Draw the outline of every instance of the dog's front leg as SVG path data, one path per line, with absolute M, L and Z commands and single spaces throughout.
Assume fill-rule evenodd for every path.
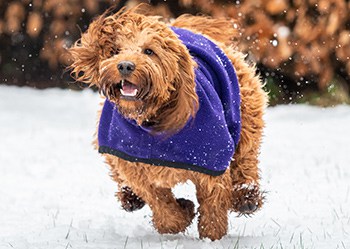
M 133 187 L 137 194 L 139 196 L 149 205 L 153 213 L 153 222 L 154 226 L 158 231 L 160 233 L 169 233 L 173 234 L 185 231 L 187 227 L 191 224 L 194 217 L 194 205 L 191 201 L 183 199 L 176 199 L 173 194 L 170 188 L 162 188 L 151 185 L 147 186 L 143 184 L 143 188 Z
M 113 180 L 117 182 L 118 186 L 118 190 L 115 195 L 119 200 L 123 209 L 129 212 L 132 212 L 137 210 L 142 209 L 145 204 L 145 203 L 140 197 L 136 195 L 133 191 L 125 182 L 120 176 L 118 165 L 119 159 L 114 157 L 114 156 L 107 155 L 106 158 L 106 163 L 110 165 L 111 171 L 111 176 Z
M 126 186 L 120 187 L 119 185 L 119 190 L 116 194 L 121 203 L 122 208 L 127 211 L 130 212 L 136 211 L 137 210 L 142 209 L 145 204 L 145 202 L 138 196 L 134 193 L 130 187 Z
M 231 205 L 232 196 L 229 189 L 230 185 L 225 186 L 225 182 L 220 180 L 226 177 L 215 177 L 219 180 L 216 184 L 211 181 L 201 181 L 196 184 L 197 197 L 199 204 L 199 214 L 198 229 L 200 238 L 208 238 L 212 240 L 218 240 L 227 234 L 228 224 L 228 211 Z

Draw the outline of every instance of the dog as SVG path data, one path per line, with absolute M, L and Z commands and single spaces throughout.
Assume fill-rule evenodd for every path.
M 263 116 L 267 103 L 267 94 L 262 90 L 263 85 L 256 71 L 255 66 L 245 61 L 245 56 L 237 50 L 235 45 L 239 36 L 234 21 L 223 19 L 214 19 L 202 16 L 182 15 L 169 24 L 159 17 L 145 15 L 139 6 L 128 10 L 124 9 L 115 13 L 105 13 L 93 21 L 86 32 L 69 50 L 71 57 L 71 75 L 77 80 L 97 87 L 105 99 L 97 127 L 96 148 L 104 155 L 106 162 L 110 167 L 112 177 L 118 184 L 117 196 L 126 211 L 134 211 L 148 204 L 153 213 L 152 222 L 157 232 L 174 234 L 185 231 L 195 217 L 195 207 L 192 201 L 182 198 L 176 198 L 172 192 L 172 187 L 189 180 L 195 184 L 198 203 L 198 225 L 199 237 L 217 240 L 227 234 L 229 212 L 233 211 L 241 215 L 251 215 L 262 207 L 264 200 L 264 192 L 260 190 L 258 162 L 258 158 L 264 124 Z

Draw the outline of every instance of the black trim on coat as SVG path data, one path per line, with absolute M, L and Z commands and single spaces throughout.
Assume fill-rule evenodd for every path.
M 217 176 L 222 175 L 225 171 L 226 170 L 219 171 L 215 171 L 211 170 L 195 165 L 179 162 L 175 162 L 158 159 L 152 159 L 140 158 L 129 155 L 121 151 L 113 149 L 109 147 L 105 146 L 100 146 L 98 150 L 99 152 L 100 153 L 105 154 L 105 153 L 113 155 L 130 162 L 139 162 L 148 164 L 156 166 L 164 166 L 181 169 L 190 170 L 206 174 L 213 176 Z

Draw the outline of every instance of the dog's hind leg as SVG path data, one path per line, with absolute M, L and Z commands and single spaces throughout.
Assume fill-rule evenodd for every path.
M 219 176 L 215 176 L 202 175 L 194 181 L 196 186 L 197 193 L 197 197 L 199 204 L 199 214 L 198 229 L 200 238 L 208 238 L 212 240 L 217 240 L 222 238 L 227 233 L 228 227 L 228 211 L 232 204 L 232 183 L 229 171 L 226 171 L 223 175 Z
M 255 72 L 255 67 L 245 62 L 242 54 L 236 51 L 230 49 L 226 49 L 226 53 L 235 67 L 240 86 L 241 98 L 241 122 L 242 126 L 239 144 L 234 156 L 234 160 L 230 166 L 233 185 L 233 205 L 232 209 L 240 214 L 247 215 L 251 214 L 260 208 L 263 203 L 263 195 L 259 188 L 259 181 L 260 179 L 258 165 L 258 158 L 264 124 L 263 117 L 264 111 L 266 107 L 267 97 L 265 92 L 263 91 L 261 81 Z
M 252 214 L 256 211 L 261 208 L 263 204 L 264 198 L 263 192 L 260 191 L 259 177 L 258 170 L 255 165 L 257 164 L 256 155 L 253 155 L 253 152 L 250 152 L 250 154 L 246 154 L 246 156 L 240 160 L 231 163 L 231 169 L 233 184 L 233 192 L 232 209 L 240 215 L 248 215 Z

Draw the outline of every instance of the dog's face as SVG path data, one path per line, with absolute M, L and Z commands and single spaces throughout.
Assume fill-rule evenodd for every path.
M 194 63 L 185 47 L 167 25 L 156 18 L 135 13 L 135 10 L 130 10 L 123 13 L 119 12 L 113 15 L 107 16 L 103 15 L 91 24 L 87 32 L 83 34 L 81 39 L 70 50 L 73 61 L 71 66 L 73 75 L 77 80 L 96 85 L 102 94 L 117 105 L 119 112 L 128 118 L 136 120 L 140 125 L 146 121 L 154 126 L 155 131 L 175 131 L 181 128 L 186 123 L 190 116 L 195 114 L 198 103 L 197 96 L 195 92 L 194 73 Z

